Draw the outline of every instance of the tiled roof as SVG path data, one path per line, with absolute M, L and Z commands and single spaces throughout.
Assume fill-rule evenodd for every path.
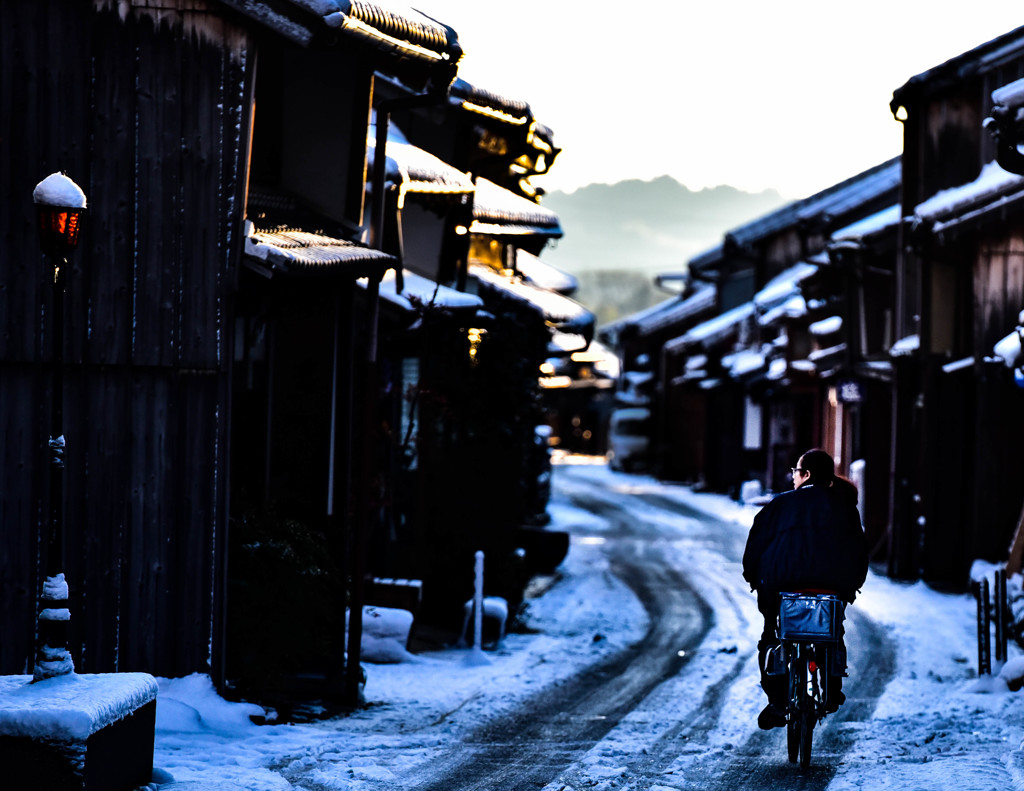
M 483 300 L 477 296 L 440 285 L 434 281 L 406 270 L 403 271 L 402 288 L 398 288 L 397 270 L 389 270 L 382 279 L 380 285 L 380 294 L 381 298 L 408 313 L 414 313 L 419 306 L 430 306 L 450 311 L 463 310 L 476 310 L 484 306 Z
M 474 221 L 470 229 L 472 233 L 500 235 L 537 235 L 553 237 L 561 237 L 563 233 L 557 214 L 537 204 L 510 191 L 502 188 L 483 178 L 477 178 L 473 212 Z
M 516 249 L 516 268 L 526 281 L 538 287 L 560 293 L 568 296 L 577 290 L 579 284 L 577 278 L 550 265 L 531 253 L 521 249 Z
M 884 198 L 891 193 L 891 197 L 896 198 L 901 180 L 901 159 L 896 157 L 805 199 L 793 202 L 779 209 L 729 231 L 726 235 L 729 242 L 741 246 L 754 244 L 802 221 L 840 219 L 859 207 Z M 691 270 L 699 270 L 712 267 L 726 257 L 729 244 L 722 243 L 689 260 Z
M 1019 27 L 1011 31 L 952 58 L 926 71 L 913 76 L 903 85 L 894 91 L 890 106 L 894 114 L 899 107 L 905 105 L 917 94 L 954 82 L 961 82 L 975 74 L 984 72 L 996 67 L 1011 53 L 1020 52 L 1024 45 L 1024 27 Z
M 439 158 L 409 143 L 398 134 L 390 134 L 387 144 L 387 158 L 386 177 L 389 182 L 400 186 L 406 192 L 441 194 L 468 194 L 474 192 L 474 186 L 469 175 L 448 164 Z M 375 129 L 371 126 L 371 132 L 368 138 L 368 169 L 372 172 L 376 151 Z
M 359 40 L 399 61 L 456 64 L 463 55 L 455 31 L 450 27 L 410 7 L 384 0 L 282 0 L 278 2 L 266 2 L 259 0 L 219 0 L 224 4 L 284 36 L 303 45 L 308 45 L 317 37 L 335 30 L 350 38 Z
M 699 288 L 691 295 L 683 299 L 673 301 L 663 309 L 638 318 L 634 323 L 638 332 L 642 337 L 675 326 L 681 326 L 707 312 L 714 309 L 716 302 L 716 289 L 712 286 L 704 286 Z
M 469 272 L 483 287 L 503 293 L 538 310 L 550 326 L 562 332 L 584 335 L 589 339 L 592 335 L 596 318 L 588 309 L 566 296 L 528 284 L 517 278 L 501 274 L 482 264 L 470 264 Z
M 279 228 L 258 230 L 254 228 L 245 239 L 245 255 L 264 265 L 271 270 L 294 275 L 320 275 L 337 272 L 360 274 L 382 271 L 395 266 L 398 260 L 386 253 L 353 242 L 291 228 Z
M 476 109 L 515 124 L 524 124 L 532 119 L 532 112 L 528 102 L 510 99 L 491 91 L 476 86 L 458 77 L 453 83 L 449 95 L 451 103 L 461 104 L 469 109 Z
M 322 1 L 317 4 L 326 6 L 337 5 L 337 12 L 344 17 L 339 26 L 352 33 L 376 39 L 382 43 L 389 41 L 415 46 L 442 57 L 453 57 L 457 60 L 462 50 L 453 51 L 453 45 L 457 48 L 455 32 L 451 28 L 412 8 L 398 4 L 385 2 L 367 2 L 363 0 L 336 0 L 332 3 Z M 329 24 L 333 24 L 334 13 L 325 15 Z M 295 0 L 302 3 L 308 0 Z

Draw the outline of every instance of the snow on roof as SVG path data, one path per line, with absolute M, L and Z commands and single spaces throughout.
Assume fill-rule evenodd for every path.
M 434 281 L 403 269 L 403 287 L 400 293 L 397 289 L 398 284 L 396 270 L 388 270 L 380 283 L 380 296 L 390 303 L 410 312 L 415 310 L 418 305 L 423 305 L 451 309 L 475 309 L 483 307 L 483 300 L 477 296 L 452 289 L 438 284 Z M 361 278 L 358 285 L 365 287 L 367 279 Z
M 245 255 L 265 264 L 274 270 L 295 274 L 321 274 L 342 267 L 369 269 L 391 268 L 397 261 L 394 257 L 384 252 L 349 241 L 289 228 L 258 230 L 247 222 L 248 233 L 245 240 Z
M 761 315 L 758 319 L 759 326 L 768 326 L 782 318 L 799 318 L 807 314 L 808 308 L 805 298 L 798 294 L 791 297 L 783 303 Z
M 501 235 L 511 233 L 524 233 L 561 237 L 562 231 L 558 215 L 534 202 L 499 186 L 483 178 L 477 178 L 473 212 L 474 219 L 470 231 L 473 233 Z
M 968 368 L 974 365 L 975 361 L 974 356 L 969 356 L 953 362 L 947 363 L 942 366 L 942 371 L 945 373 L 951 373 Z
M 1003 86 L 993 91 L 991 95 L 993 104 L 1008 107 L 1024 104 L 1024 79 L 1018 79 Z
M 440 192 L 466 194 L 473 192 L 474 188 L 471 177 L 428 152 L 409 143 L 401 132 L 391 123 L 388 129 L 386 177 L 390 183 L 401 185 L 406 192 L 436 193 Z M 376 127 L 374 122 L 371 126 L 367 140 L 368 172 L 372 172 L 376 150 Z
M 722 358 L 723 366 L 727 368 L 732 378 L 739 378 L 765 368 L 766 364 L 766 357 L 760 350 L 746 349 L 732 355 L 728 355 Z
M 579 284 L 577 278 L 570 274 L 558 269 L 525 250 L 516 249 L 516 268 L 526 280 L 537 287 L 568 295 L 577 290 Z
M 862 205 L 881 198 L 888 192 L 898 190 L 901 179 L 901 159 L 896 157 L 802 200 L 795 201 L 750 222 L 730 230 L 725 236 L 740 247 L 765 239 L 802 220 L 824 217 L 838 218 Z M 726 254 L 726 244 L 720 244 L 689 260 L 690 268 L 698 270 L 707 268 L 724 259 Z
M 897 157 L 842 182 L 806 200 L 797 213 L 800 219 L 811 219 L 823 215 L 838 218 L 890 192 L 895 196 L 902 179 L 901 157 Z
M 33 200 L 35 204 L 56 207 L 85 209 L 87 205 L 86 194 L 75 182 L 63 173 L 55 172 L 44 179 L 35 186 L 33 193 Z
M 889 352 L 891 356 L 896 357 L 909 355 L 920 348 L 920 338 L 917 334 L 908 336 L 899 340 L 891 346 Z
M 1022 339 L 1020 330 L 1015 330 L 998 341 L 994 347 L 993 351 L 996 356 L 1002 359 L 1003 363 L 1010 368 L 1016 367 L 1021 356 L 1022 350 Z
M 588 346 L 588 342 L 586 338 L 579 334 L 567 332 L 556 331 L 552 332 L 551 338 L 548 344 L 548 353 L 554 355 L 561 355 L 574 354 L 586 350 Z
M 747 302 L 690 329 L 681 340 L 685 343 L 701 343 L 709 345 L 723 338 L 739 324 L 754 314 L 754 307 L 753 302 Z
M 690 297 L 667 300 L 646 311 L 641 311 L 628 319 L 629 323 L 636 327 L 640 335 L 645 336 L 675 326 L 681 326 L 715 307 L 716 295 L 716 287 L 709 285 L 701 285 Z
M 482 112 L 488 115 L 516 125 L 526 124 L 533 116 L 528 102 L 508 98 L 470 83 L 461 78 L 456 78 L 451 87 L 449 94 L 450 103 L 461 106 L 472 111 Z
M 901 218 L 901 205 L 897 203 L 891 206 L 841 229 L 832 234 L 831 241 L 858 241 L 866 237 L 897 225 Z
M 580 304 L 561 294 L 536 287 L 517 278 L 498 273 L 483 264 L 469 264 L 469 274 L 483 284 L 539 309 L 543 314 L 546 321 L 562 331 L 588 333 L 592 331 L 595 320 L 594 314 Z
M 773 278 L 755 295 L 753 300 L 755 307 L 762 311 L 770 309 L 800 293 L 799 283 L 817 272 L 819 268 L 813 264 L 805 262 L 799 262 Z
M 808 329 L 811 334 L 817 336 L 826 336 L 838 332 L 842 327 L 843 321 L 841 316 L 832 316 L 827 318 L 813 323 L 809 325 Z
M 147 673 L 122 673 L 82 675 L 72 673 L 32 683 L 32 676 L 0 676 L 0 735 L 60 741 L 81 741 L 110 724 L 118 721 L 157 697 L 158 687 L 156 680 Z
M 982 169 L 977 179 L 967 184 L 941 191 L 918 205 L 914 211 L 915 215 L 926 220 L 936 220 L 953 214 L 961 215 L 968 209 L 995 199 L 1012 191 L 1024 188 L 1024 177 L 1004 171 L 995 161 L 986 164 Z
M 813 351 L 808 356 L 808 360 L 817 363 L 821 361 L 843 352 L 848 348 L 844 342 L 830 347 Z
M 783 379 L 788 369 L 787 362 L 784 358 L 775 358 L 769 363 L 769 367 L 766 376 L 769 380 L 776 381 Z

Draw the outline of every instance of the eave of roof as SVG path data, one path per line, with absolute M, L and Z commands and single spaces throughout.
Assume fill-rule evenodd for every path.
M 901 157 L 895 157 L 807 198 L 795 201 L 752 221 L 730 230 L 726 235 L 727 241 L 697 255 L 689 261 L 690 271 L 696 273 L 709 269 L 725 259 L 731 243 L 742 247 L 754 244 L 801 222 L 820 218 L 841 217 L 857 207 L 878 199 L 891 192 L 895 195 L 898 191 L 901 179 Z
M 671 352 L 677 351 L 689 345 L 700 344 L 705 348 L 709 348 L 729 335 L 742 322 L 754 314 L 754 306 L 752 302 L 748 302 L 712 318 L 692 328 L 682 336 L 665 344 L 665 350 Z
M 381 281 L 379 291 L 381 298 L 408 314 L 416 313 L 421 307 L 442 309 L 448 311 L 475 311 L 484 306 L 483 300 L 478 296 L 458 291 L 438 284 L 434 281 L 416 274 L 407 270 L 403 270 L 402 286 L 399 291 L 397 269 L 386 272 Z M 362 280 L 359 285 L 364 285 Z
M 475 189 L 471 177 L 432 154 L 411 144 L 396 130 L 389 128 L 386 155 L 386 178 L 388 182 L 399 187 L 405 192 L 429 194 L 471 194 Z M 367 141 L 368 173 L 372 173 L 376 152 L 375 126 L 371 126 Z
M 592 337 L 596 318 L 594 314 L 585 307 L 566 296 L 539 288 L 514 277 L 501 274 L 482 264 L 469 264 L 469 274 L 483 286 L 502 293 L 539 311 L 550 326 L 559 331 L 587 336 L 588 341 Z
M 472 112 L 478 112 L 515 125 L 524 125 L 534 118 L 528 102 L 508 98 L 496 93 L 472 84 L 461 78 L 456 78 L 451 87 L 449 101 Z
M 641 315 L 631 322 L 640 336 L 648 336 L 660 331 L 676 327 L 684 328 L 687 323 L 698 319 L 705 313 L 714 309 L 716 304 L 717 288 L 706 285 L 698 288 L 692 295 L 685 298 L 661 304 L 663 308 L 645 316 Z
M 821 217 L 840 218 L 862 206 L 891 193 L 893 198 L 897 197 L 902 178 L 901 156 L 890 160 L 842 182 L 810 198 L 804 202 L 797 213 L 798 220 L 809 220 Z
M 496 185 L 484 178 L 478 178 L 476 182 L 471 233 L 490 235 L 539 235 L 558 238 L 564 235 L 557 214 L 529 200 Z
M 1024 188 L 1024 176 L 1008 173 L 993 161 L 984 166 L 977 179 L 970 183 L 942 191 L 924 201 L 913 210 L 916 218 L 935 223 L 934 230 L 958 224 L 982 211 L 988 211 L 1010 200 L 1016 200 L 1020 191 Z
M 831 243 L 852 242 L 859 241 L 891 229 L 898 225 L 901 219 L 902 209 L 901 204 L 897 203 L 832 233 Z
M 538 257 L 522 249 L 516 249 L 516 268 L 526 281 L 540 288 L 553 291 L 568 296 L 577 290 L 579 282 L 576 277 L 557 268 L 542 260 Z
M 818 272 L 818 265 L 803 261 L 788 268 L 768 282 L 753 298 L 754 305 L 760 312 L 765 312 L 782 304 L 795 295 L 800 293 L 799 283 Z
M 321 276 L 331 274 L 349 274 L 357 277 L 382 272 L 397 265 L 397 259 L 389 254 L 352 242 L 295 229 L 281 228 L 258 230 L 253 227 L 245 240 L 245 256 L 270 272 L 299 276 Z
M 223 4 L 245 15 L 266 27 L 304 46 L 312 44 L 316 39 L 332 32 L 339 32 L 346 37 L 364 42 L 386 55 L 401 61 L 413 60 L 428 64 L 437 63 L 455 65 L 463 55 L 456 32 L 450 27 L 416 10 L 379 0 L 368 2 L 364 0 L 218 0 Z
M 952 58 L 926 71 L 913 76 L 903 85 L 894 91 L 890 106 L 893 113 L 919 95 L 951 83 L 963 80 L 986 70 L 1011 55 L 1018 54 L 1024 46 L 1024 25 Z

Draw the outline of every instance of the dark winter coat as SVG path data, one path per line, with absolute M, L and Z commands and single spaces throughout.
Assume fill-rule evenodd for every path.
M 824 486 L 807 485 L 777 496 L 756 515 L 748 537 L 743 559 L 743 577 L 760 593 L 807 589 L 836 590 L 845 601 L 852 602 L 865 581 L 868 565 L 866 540 L 855 503 L 836 489 Z

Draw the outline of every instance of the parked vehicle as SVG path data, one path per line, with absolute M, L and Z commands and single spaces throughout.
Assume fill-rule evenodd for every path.
M 640 407 L 618 409 L 612 412 L 609 423 L 609 449 L 608 456 L 610 469 L 626 472 L 637 472 L 646 469 L 649 463 L 650 432 L 651 426 L 651 414 L 649 409 Z

